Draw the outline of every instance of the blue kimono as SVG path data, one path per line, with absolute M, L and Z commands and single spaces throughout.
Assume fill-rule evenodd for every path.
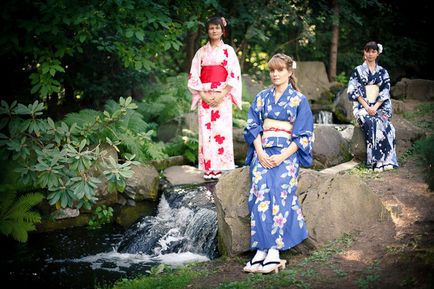
M 360 125 L 364 133 L 367 150 L 367 154 L 366 163 L 369 168 L 380 168 L 391 165 L 395 168 L 398 167 L 396 152 L 395 133 L 395 129 L 390 121 L 392 116 L 392 108 L 390 96 L 390 80 L 388 72 L 384 68 L 377 64 L 374 74 L 371 72 L 366 62 L 358 66 L 352 71 L 350 78 L 347 91 L 349 100 L 353 102 L 353 114 Z M 378 85 L 379 89 L 379 94 L 376 101 L 383 101 L 382 105 L 379 107 L 375 116 L 370 116 L 358 101 L 358 97 L 361 95 L 370 106 L 374 106 L 376 102 L 370 103 L 367 98 L 365 85 Z
M 313 130 L 314 130 L 312 113 L 308 101 L 305 96 L 288 85 L 286 89 L 276 104 L 274 98 L 275 87 L 261 91 L 252 103 L 248 115 L 247 125 L 244 131 L 244 136 L 249 148 L 245 164 L 250 166 L 251 185 L 248 203 L 251 220 L 251 250 L 263 250 L 273 248 L 280 250 L 286 250 L 297 245 L 307 238 L 308 234 L 303 216 L 296 193 L 300 165 L 306 167 L 311 166 L 312 162 Z M 279 154 L 293 142 L 297 144 L 298 150 L 278 166 L 270 169 L 264 168 L 259 161 L 253 143 L 259 134 L 263 135 L 263 123 L 266 118 L 283 121 L 287 121 L 292 124 L 292 133 L 288 137 L 276 136 L 262 138 L 262 145 L 265 151 L 269 156 Z

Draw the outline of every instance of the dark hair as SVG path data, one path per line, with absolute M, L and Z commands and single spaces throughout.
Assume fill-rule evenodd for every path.
M 292 72 L 289 78 L 289 82 L 295 90 L 300 91 L 297 85 L 297 80 L 294 74 L 293 63 L 293 59 L 289 56 L 286 55 L 282 53 L 277 53 L 269 60 L 268 65 L 270 70 L 273 69 L 279 69 L 286 68 L 287 70 Z
M 372 41 L 370 41 L 366 43 L 364 47 L 364 51 L 369 51 L 367 50 L 371 49 L 375 50 L 379 52 L 379 47 L 377 43 L 378 42 Z
M 226 36 L 226 32 L 224 23 L 222 19 L 222 17 L 215 16 L 208 19 L 205 26 L 207 32 L 211 24 L 218 25 L 221 27 L 223 34 L 224 38 Z

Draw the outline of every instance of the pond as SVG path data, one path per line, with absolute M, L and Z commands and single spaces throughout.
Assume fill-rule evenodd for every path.
M 195 261 L 207 261 L 218 256 L 216 244 L 217 222 L 214 203 L 208 188 L 200 186 L 194 187 L 173 187 L 162 194 L 157 215 L 144 217 L 140 219 L 127 230 L 115 224 L 106 225 L 100 229 L 94 230 L 81 227 L 45 233 L 30 233 L 28 243 L 20 244 L 13 240 L 2 237 L 1 256 L 2 279 L 4 283 L 12 284 L 18 288 L 29 288 L 36 287 L 48 289 L 53 288 L 106 288 L 121 278 L 132 278 L 148 274 L 147 272 L 151 267 L 162 263 L 174 267 Z

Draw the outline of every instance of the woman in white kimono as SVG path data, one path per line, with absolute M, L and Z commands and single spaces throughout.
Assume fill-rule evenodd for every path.
M 207 20 L 206 27 L 209 41 L 195 53 L 192 63 L 188 83 L 188 87 L 192 94 L 192 111 L 198 106 L 199 141 L 198 156 L 198 168 L 204 171 L 204 179 L 218 179 L 222 171 L 235 169 L 233 149 L 232 130 L 232 104 L 242 109 L 241 94 L 241 74 L 239 62 L 234 49 L 223 42 L 222 38 L 225 34 L 226 20 L 222 17 L 214 17 Z

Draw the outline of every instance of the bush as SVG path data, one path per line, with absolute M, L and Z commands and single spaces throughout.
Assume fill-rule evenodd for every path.
M 107 111 L 93 114 L 86 122 L 68 124 L 64 122 L 56 123 L 50 118 L 41 118 L 45 106 L 37 101 L 27 106 L 20 104 L 15 101 L 10 105 L 2 100 L 0 108 L 0 129 L 7 134 L 0 133 L 0 147 L 1 155 L 8 159 L 12 159 L 17 165 L 15 169 L 18 174 L 17 182 L 27 185 L 34 190 L 41 190 L 46 193 L 46 197 L 50 205 L 54 205 L 58 208 L 72 207 L 89 209 L 98 200 L 95 196 L 95 190 L 100 181 L 91 174 L 97 163 L 102 163 L 104 173 L 112 190 L 124 191 L 125 179 L 132 175 L 130 166 L 134 163 L 133 156 L 129 157 L 120 165 L 112 159 L 105 160 L 100 153 L 99 145 L 106 142 L 115 147 L 122 141 L 116 133 L 117 126 L 128 117 L 129 112 L 137 107 L 130 98 L 125 99 L 121 97 L 119 101 L 119 107 L 111 113 Z M 107 131 L 112 132 L 111 139 L 107 136 Z
M 423 174 L 424 179 L 427 183 L 431 191 L 434 191 L 434 137 L 431 136 L 427 138 L 419 141 L 417 147 L 417 151 L 419 158 L 419 160 L 424 169 Z

